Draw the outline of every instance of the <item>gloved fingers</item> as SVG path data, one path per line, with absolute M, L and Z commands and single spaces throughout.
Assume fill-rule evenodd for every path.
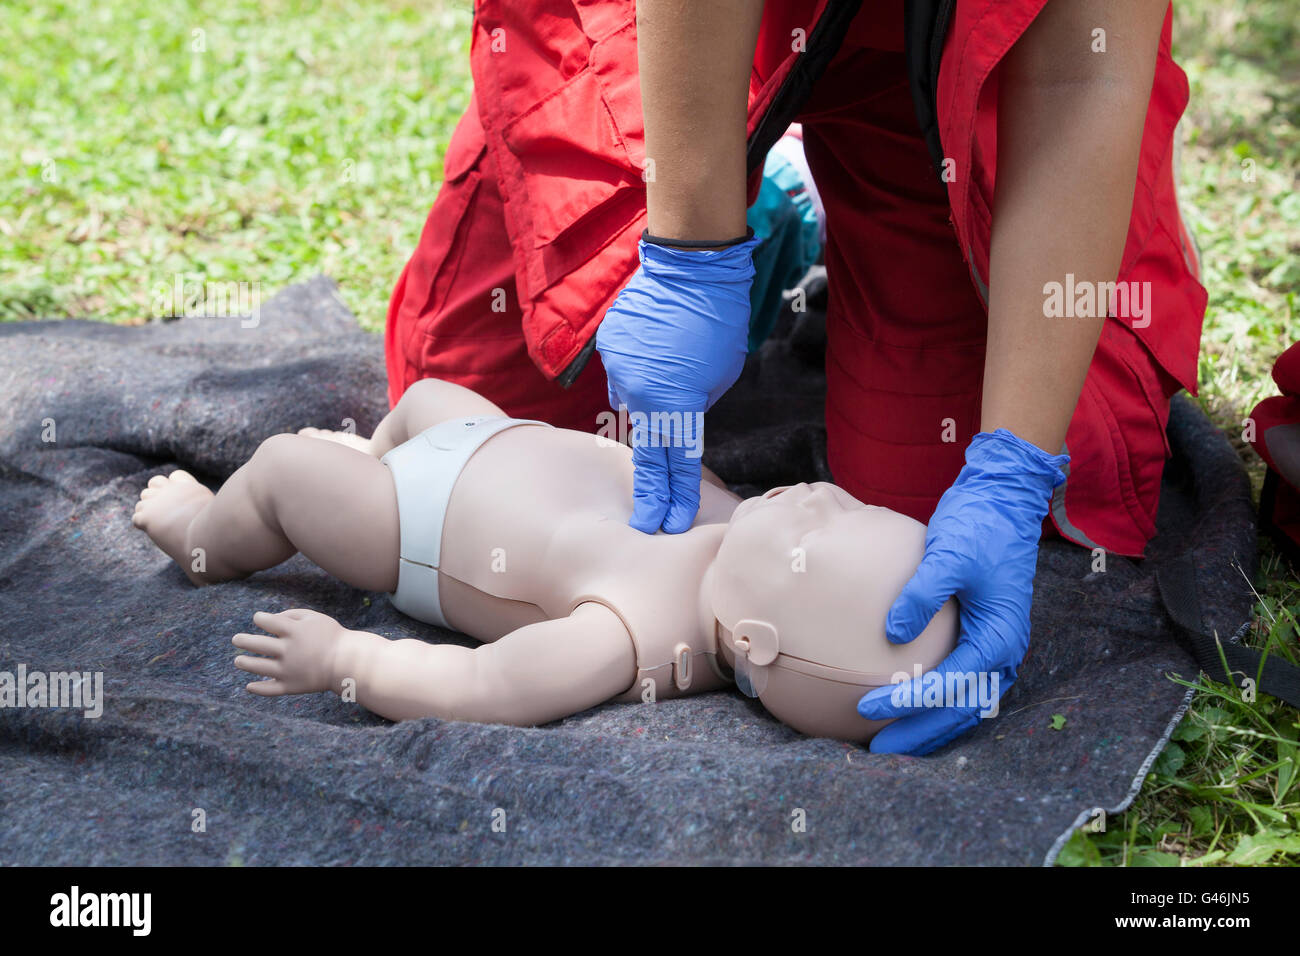
M 954 557 L 942 551 L 927 551 L 920 564 L 892 606 L 886 620 L 886 636 L 893 644 L 907 643 L 918 637 L 949 597 L 953 596 L 959 584 L 953 572 Z
M 928 711 L 946 709 L 961 709 L 973 704 L 987 703 L 991 694 L 996 690 L 995 699 L 1005 690 L 1000 679 L 995 681 L 988 676 L 989 669 L 981 652 L 974 645 L 959 641 L 958 645 L 936 668 L 917 677 L 877 688 L 862 697 L 857 707 L 860 715 L 869 720 L 888 720 L 918 715 Z
M 996 683 L 992 675 L 1001 675 L 1002 665 L 1000 661 L 995 661 L 984 647 L 967 639 L 963 622 L 963 632 L 959 637 L 958 644 L 943 661 L 937 665 L 936 670 L 959 675 L 969 679 L 973 675 L 975 680 L 988 681 L 999 689 L 999 697 L 1009 686 L 999 676 Z
M 1005 599 L 1000 603 L 972 595 L 961 607 L 961 641 L 980 650 L 987 668 L 1000 667 L 1007 664 L 1017 666 L 1027 650 L 1029 640 L 1028 599 L 1023 610 L 1013 605 L 1009 607 Z M 1017 619 L 1023 613 L 1024 620 Z
M 637 435 L 645 429 L 633 428 L 633 516 L 629 522 L 629 526 L 648 534 L 653 534 L 659 529 L 668 510 L 670 502 L 670 483 L 666 448 L 654 443 L 645 434 Z
M 942 708 L 935 709 L 899 720 L 882 729 L 870 742 L 869 748 L 872 753 L 893 753 L 920 756 L 929 753 L 971 729 L 979 723 L 979 716 L 967 709 Z
M 698 512 L 700 503 L 700 483 L 702 479 L 702 457 L 691 448 L 672 445 L 666 449 L 669 474 L 669 484 L 670 502 L 662 526 L 665 533 L 676 534 L 688 530 L 692 525 Z

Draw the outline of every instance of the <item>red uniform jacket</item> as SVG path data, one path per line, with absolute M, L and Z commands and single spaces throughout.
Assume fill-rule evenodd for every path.
M 500 198 L 528 357 L 547 379 L 570 385 L 593 356 L 595 332 L 606 309 L 638 266 L 637 239 L 645 224 L 646 159 L 638 77 L 634 4 L 627 0 L 478 0 L 470 55 L 476 97 L 447 149 L 443 202 L 460 203 L 451 187 L 472 167 L 493 179 Z M 1188 100 L 1187 79 L 1170 57 L 1171 12 L 1166 17 L 1145 128 L 1133 212 L 1118 281 L 1150 283 L 1149 325 L 1114 316 L 1107 322 L 1065 445 L 1072 458 L 1071 477 L 1052 501 L 1051 520 L 1063 535 L 1085 545 L 1139 556 L 1152 533 L 1167 443 L 1164 434 L 1169 398 L 1180 386 L 1195 391 L 1199 341 L 1205 305 L 1194 249 L 1178 214 L 1172 167 L 1173 130 Z M 937 170 L 948 159 L 957 173 L 947 185 L 953 235 L 974 290 L 986 301 L 996 148 L 997 64 L 1041 9 L 1046 0 L 935 0 L 908 4 L 902 38 L 918 131 Z M 750 201 L 757 195 L 765 153 L 802 109 L 861 8 L 858 0 L 767 0 L 751 78 L 748 117 Z M 868 438 L 856 442 L 854 421 L 894 420 L 905 430 L 916 404 L 903 383 L 865 407 L 828 385 L 828 438 L 836 480 L 861 498 L 927 519 L 937 497 L 959 470 L 964 446 L 978 426 L 963 420 L 958 444 L 925 446 L 903 464 L 918 493 L 906 495 L 897 475 L 875 478 L 885 452 Z M 840 336 L 838 363 L 874 381 L 889 371 L 869 347 L 853 355 L 852 337 Z M 389 315 L 390 374 L 404 338 L 419 333 L 402 325 L 401 298 L 413 295 L 405 272 Z M 898 262 L 898 279 L 924 298 L 928 284 L 923 264 Z M 982 369 L 953 372 L 976 395 Z M 449 335 L 443 349 L 484 347 Z M 406 387 L 393 381 L 393 399 Z

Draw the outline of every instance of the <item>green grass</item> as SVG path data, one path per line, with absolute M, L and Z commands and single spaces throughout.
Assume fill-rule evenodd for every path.
M 368 2 L 116 0 L 111 4 L 9 0 L 0 29 L 0 210 L 0 320 L 76 314 L 124 324 L 148 320 L 157 286 L 176 279 L 258 283 L 264 295 L 321 271 L 337 279 L 344 299 L 368 328 L 381 328 L 390 291 L 417 239 L 441 179 L 441 156 L 471 93 L 467 62 L 470 0 Z M 1181 0 L 1176 11 L 1175 54 L 1190 77 L 1192 95 L 1182 129 L 1181 197 L 1203 256 L 1203 280 L 1210 293 L 1200 373 L 1200 403 L 1238 448 L 1258 488 L 1263 466 L 1240 440 L 1241 421 L 1259 399 L 1276 391 L 1268 374 L 1273 360 L 1300 332 L 1295 288 L 1300 280 L 1300 46 L 1294 0 Z M 1063 864 L 1191 865 L 1293 863 L 1300 859 L 1297 714 L 1273 701 L 1244 702 L 1235 688 L 1201 682 L 1192 706 L 1129 812 L 1108 821 L 1106 833 L 1077 834 L 1060 857 Z M 1263 541 L 1255 644 L 1293 657 L 1300 611 L 1300 581 Z
M 1127 813 L 1106 821 L 1105 833 L 1076 833 L 1059 858 L 1061 865 L 1205 866 L 1215 864 L 1293 864 L 1300 856 L 1300 835 L 1295 827 L 1300 814 L 1300 791 L 1297 787 L 1297 712 L 1270 697 L 1244 701 L 1242 690 L 1202 678 L 1195 683 L 1179 682 L 1198 691 L 1189 711 L 1152 767 L 1141 794 Z M 1297 593 L 1293 576 L 1283 575 L 1271 555 L 1263 575 L 1273 583 L 1260 602 L 1261 618 L 1253 644 L 1295 663 Z
M 1190 80 L 1191 100 L 1182 125 L 1180 199 L 1202 252 L 1202 281 L 1210 294 L 1199 373 L 1201 405 L 1239 450 L 1258 494 L 1264 464 L 1241 440 L 1243 420 L 1260 399 L 1278 392 L 1269 374 L 1277 356 L 1300 337 L 1296 289 L 1300 282 L 1300 131 L 1300 30 L 1294 0 L 1176 1 L 1174 53 Z M 1059 858 L 1064 865 L 1112 864 L 1147 865 L 1295 864 L 1300 858 L 1300 797 L 1296 711 L 1270 698 L 1244 702 L 1238 689 L 1200 679 L 1190 711 L 1155 764 L 1131 810 L 1107 823 L 1106 833 L 1077 833 Z M 1296 661 L 1300 580 L 1266 540 L 1261 540 L 1261 568 L 1254 584 L 1260 596 L 1251 644 Z
M 392 286 L 416 242 L 441 179 L 443 151 L 471 93 L 468 64 L 470 2 L 347 2 L 126 0 L 58 3 L 7 2 L 0 27 L 0 136 L 8 145 L 0 153 L 0 317 L 79 315 L 127 324 L 149 319 L 157 285 L 171 285 L 177 273 L 197 281 L 258 283 L 266 298 L 287 284 L 323 272 L 336 278 L 347 303 L 369 328 L 381 328 Z
M 1203 406 L 1229 431 L 1240 433 L 1242 419 L 1260 398 L 1277 393 L 1269 375 L 1274 358 L 1297 338 L 1297 287 L 1300 283 L 1300 192 L 1296 190 L 1300 155 L 1300 52 L 1295 0 L 1253 0 L 1230 4 L 1196 0 L 1176 7 L 1175 55 L 1190 78 L 1191 100 L 1181 128 L 1183 143 L 1180 193 L 1185 214 L 1203 252 L 1203 282 L 1210 294 L 1201 361 L 1200 378 Z

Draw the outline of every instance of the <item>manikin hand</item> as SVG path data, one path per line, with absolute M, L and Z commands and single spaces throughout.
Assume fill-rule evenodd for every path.
M 677 249 L 640 240 L 640 267 L 604 316 L 595 340 L 607 374 L 610 406 L 617 411 L 622 403 L 632 414 L 668 413 L 642 422 L 633 421 L 634 513 L 629 526 L 645 532 L 684 533 L 693 523 L 700 504 L 702 416 L 738 378 L 746 356 L 750 311 L 750 287 L 754 274 L 751 253 L 760 240 L 754 238 L 721 250 Z
M 334 690 L 334 663 L 339 644 L 346 631 L 338 622 L 326 615 L 307 609 L 292 609 L 276 614 L 257 612 L 253 618 L 254 624 L 275 636 L 240 633 L 233 636 L 232 643 L 239 648 L 261 656 L 239 655 L 234 660 L 235 667 L 250 673 L 271 679 L 246 684 L 247 691 L 264 696 L 310 693 Z
M 1010 688 L 1029 645 L 1032 590 L 1041 528 L 1053 489 L 1065 480 L 1061 469 L 1070 461 L 1067 455 L 1052 456 L 1004 429 L 977 434 L 966 451 L 966 463 L 954 484 L 942 496 L 928 526 L 924 558 L 892 608 L 886 622 L 886 635 L 893 643 L 906 643 L 919 635 L 947 598 L 955 595 L 959 605 L 961 631 L 956 649 L 932 672 L 903 685 L 883 686 L 862 697 L 857 712 L 869 719 L 901 718 L 876 734 L 869 747 L 874 752 L 926 754 L 974 727 L 982 715 L 980 702 L 967 700 L 962 707 L 944 699 L 944 706 L 923 706 L 925 681 L 951 674 L 973 675 L 991 691 L 991 675 L 996 675 L 998 698 Z M 943 678 L 944 688 L 960 684 Z

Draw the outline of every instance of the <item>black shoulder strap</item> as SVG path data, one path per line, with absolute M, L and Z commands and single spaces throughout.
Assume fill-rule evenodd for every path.
M 770 149 L 784 134 L 810 96 L 814 85 L 838 52 L 851 22 L 861 7 L 862 0 L 829 0 L 807 39 L 806 46 L 779 87 L 747 143 L 746 156 L 748 173 L 762 166 Z M 594 333 L 575 358 L 554 379 L 565 388 L 570 387 L 596 350 Z
M 904 38 L 909 85 L 919 126 L 931 156 L 936 175 L 942 176 L 944 155 L 940 137 L 937 110 L 937 94 L 939 70 L 943 45 L 951 18 L 955 0 L 906 0 L 904 7 Z
M 1225 642 L 1204 633 L 1194 564 L 1185 555 L 1169 559 L 1161 559 L 1155 572 L 1158 588 L 1167 612 L 1175 624 L 1182 640 L 1189 647 L 1201 669 L 1214 680 L 1240 687 L 1245 679 L 1256 681 L 1256 690 L 1278 698 L 1294 707 L 1300 708 L 1300 669 L 1277 656 L 1265 656 L 1259 651 L 1234 642 Z
M 747 144 L 747 169 L 749 173 L 762 166 L 769 150 L 784 134 L 810 96 L 814 86 L 841 47 L 851 22 L 860 9 L 862 0 L 829 0 L 807 39 L 806 45 L 777 91 Z

